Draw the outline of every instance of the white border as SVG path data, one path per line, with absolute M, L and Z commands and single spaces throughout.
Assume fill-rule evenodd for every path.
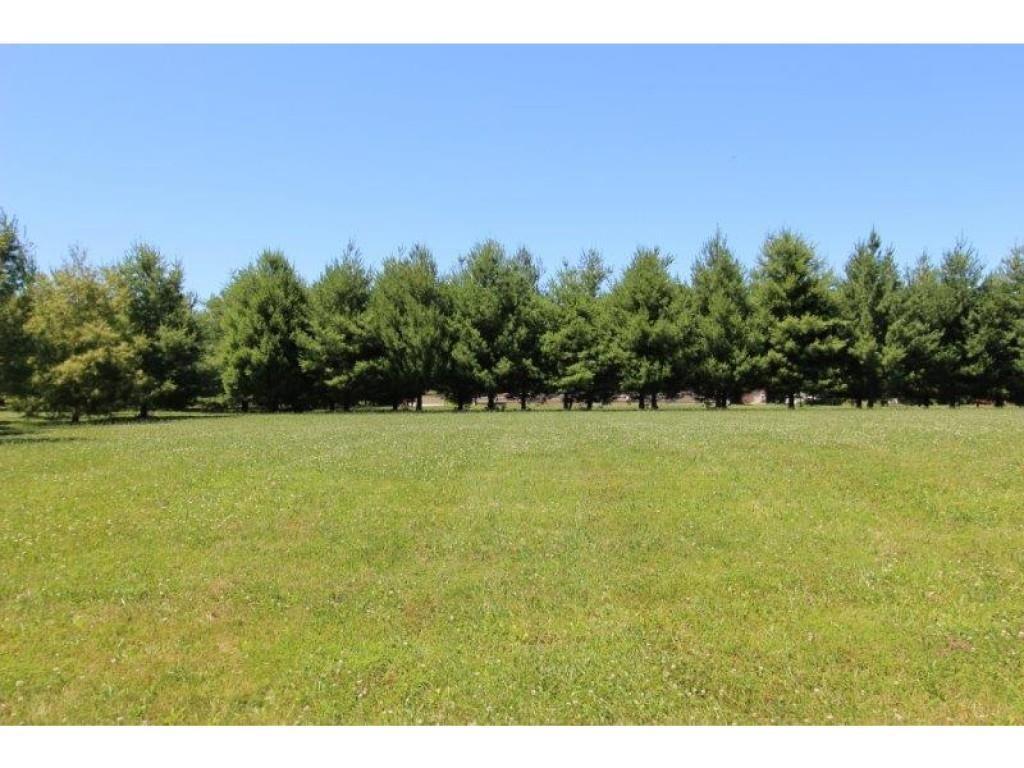
M 180 766 L 287 765 L 426 765 L 500 768 L 526 765 L 591 766 L 729 765 L 852 768 L 867 766 L 963 766 L 996 764 L 1002 756 L 1018 761 L 1024 742 L 1024 729 L 991 727 L 848 727 L 690 727 L 562 727 L 336 728 L 96 727 L 46 728 L 0 728 L 0 748 L 8 765 Z
M 617 43 L 908 42 L 1024 42 L 1021 3 L 1013 0 L 699 0 L 449 0 L 176 0 L 5 0 L 0 18 L 0 43 L 96 42 L 100 43 L 263 42 L 326 43 L 494 43 L 613 42 Z

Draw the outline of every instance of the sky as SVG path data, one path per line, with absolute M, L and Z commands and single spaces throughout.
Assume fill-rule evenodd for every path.
M 905 265 L 925 251 L 935 257 L 965 236 L 991 269 L 1024 237 L 1024 47 L 555 46 L 69 47 L 0 46 L 0 207 L 19 218 L 43 268 L 60 265 L 72 243 L 84 246 L 96 263 L 111 263 L 135 241 L 147 241 L 185 266 L 188 287 L 205 299 L 266 248 L 281 248 L 305 278 L 312 279 L 353 239 L 371 265 L 415 242 L 428 245 L 444 271 L 483 238 L 529 248 L 550 275 L 586 248 L 597 248 L 616 270 L 626 265 L 637 245 L 658 246 L 675 257 L 674 271 L 686 278 L 703 241 L 720 227 L 740 261 L 753 267 L 764 236 L 785 226 L 812 241 L 826 264 L 839 271 L 854 244 L 875 227 Z

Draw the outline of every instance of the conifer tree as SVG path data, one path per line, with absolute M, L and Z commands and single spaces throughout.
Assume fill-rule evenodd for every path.
M 300 339 L 309 331 L 307 289 L 281 251 L 263 251 L 255 263 L 239 272 L 225 290 L 217 312 L 220 322 L 220 360 L 222 380 L 226 394 L 246 411 L 251 403 L 274 412 L 282 407 L 300 408 L 308 402 L 309 380 L 300 365 Z
M 320 397 L 333 410 L 337 404 L 347 411 L 358 401 L 370 396 L 359 374 L 360 364 L 369 354 L 368 324 L 367 311 L 371 294 L 373 274 L 363 263 L 360 253 L 353 243 L 349 243 L 341 257 L 327 266 L 320 277 L 311 287 L 309 293 L 309 330 L 300 337 L 302 367 L 311 377 Z
M 139 369 L 134 379 L 130 399 L 137 409 L 139 418 L 147 418 L 151 407 L 183 407 L 189 404 L 200 390 L 201 382 L 199 364 L 202 351 L 198 325 L 194 312 L 194 298 L 184 290 L 184 273 L 180 264 L 171 264 L 153 247 L 144 243 L 138 243 L 132 247 L 121 262 L 107 274 L 115 291 L 121 292 L 122 324 L 136 349 Z
M 418 410 L 422 410 L 422 394 L 438 385 L 446 351 L 444 297 L 433 256 L 427 248 L 417 244 L 407 254 L 386 259 L 374 285 L 367 309 L 367 327 L 371 338 L 368 358 L 355 367 L 356 375 L 365 379 L 373 389 L 376 401 L 388 403 L 396 410 L 403 400 L 414 399 Z
M 686 299 L 682 285 L 669 274 L 672 258 L 662 254 L 659 248 L 637 248 L 632 260 L 612 290 L 611 305 L 625 359 L 622 381 L 624 389 L 637 397 L 642 410 L 649 401 L 652 408 L 657 408 L 659 394 L 672 395 L 679 391 L 683 380 L 692 338 L 692 329 L 687 322 Z
M 607 402 L 618 393 L 624 360 L 609 307 L 609 300 L 602 290 L 610 273 L 597 252 L 591 250 L 584 253 L 575 267 L 565 264 L 551 285 L 548 292 L 552 305 L 552 324 L 543 337 L 542 344 L 551 374 L 551 387 L 562 394 L 564 407 L 570 408 L 578 400 L 589 410 L 595 402 Z
M 771 397 L 784 400 L 790 408 L 794 408 L 796 396 L 801 394 L 824 395 L 838 390 L 841 357 L 844 347 L 837 307 L 830 289 L 830 278 L 808 242 L 794 232 L 783 230 L 765 240 L 753 281 L 754 327 L 759 348 L 755 363 Z
M 892 248 L 883 248 L 879 235 L 873 229 L 866 240 L 857 243 L 846 265 L 844 281 L 840 284 L 839 303 L 848 343 L 844 375 L 846 392 L 859 408 L 865 400 L 870 408 L 885 395 L 886 373 L 883 366 L 886 338 L 896 312 L 900 282 Z
M 691 280 L 694 318 L 696 329 L 696 354 L 693 387 L 697 394 L 715 403 L 716 407 L 724 408 L 730 400 L 737 401 L 752 380 L 753 341 L 751 331 L 751 310 L 749 292 L 741 266 L 732 254 L 723 235 L 718 232 L 704 244 L 699 258 L 693 268 Z

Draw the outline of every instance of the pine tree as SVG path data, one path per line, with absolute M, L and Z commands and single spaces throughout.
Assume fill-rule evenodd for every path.
M 607 402 L 618 393 L 624 360 L 608 305 L 609 301 L 602 289 L 610 273 L 595 250 L 584 252 L 577 266 L 564 265 L 548 290 L 553 309 L 551 328 L 543 335 L 542 344 L 551 374 L 551 386 L 563 395 L 563 404 L 570 410 L 575 401 L 583 402 L 588 410 L 597 402 Z
M 824 395 L 839 389 L 839 367 L 844 347 L 837 305 L 830 290 L 829 277 L 809 244 L 797 234 L 785 230 L 765 240 L 753 284 L 754 326 L 759 350 L 755 363 L 771 397 L 784 399 L 791 409 L 798 394 Z
M 194 311 L 195 299 L 184 290 L 184 273 L 180 264 L 169 264 L 159 251 L 143 242 L 133 246 L 123 259 L 108 275 L 114 289 L 123 293 L 121 323 L 132 340 L 139 363 L 139 370 L 133 383 L 131 399 L 138 409 L 138 417 L 147 418 L 151 407 L 183 407 L 190 403 L 199 392 L 201 384 L 199 363 L 202 351 L 199 330 Z
M 881 240 L 876 231 L 872 230 L 867 239 L 857 244 L 846 265 L 845 279 L 840 286 L 839 295 L 840 310 L 848 340 L 845 371 L 846 392 L 860 408 L 865 400 L 870 408 L 885 395 L 886 374 L 883 364 L 886 338 L 896 312 L 900 282 L 892 248 L 883 248 Z
M 967 352 L 970 363 L 970 375 L 974 381 L 976 397 L 992 400 L 998 407 L 1008 402 L 1024 405 L 1024 248 L 1018 247 L 1013 249 L 997 270 L 986 278 L 974 309 L 969 318 Z
M 883 366 L 887 373 L 887 390 L 903 401 L 928 406 L 938 397 L 942 374 L 940 359 L 942 342 L 941 291 L 938 272 L 925 253 L 906 275 L 904 290 L 900 293 L 894 318 L 887 335 L 883 358 Z
M 658 394 L 672 395 L 679 391 L 692 341 L 692 328 L 687 324 L 686 299 L 682 285 L 669 274 L 672 257 L 662 255 L 658 248 L 651 249 L 642 247 L 637 249 L 631 262 L 612 290 L 611 301 L 615 323 L 619 331 L 619 341 L 625 356 L 625 367 L 622 382 L 624 389 L 638 397 L 640 409 L 644 409 L 648 398 L 652 408 L 658 408 Z
M 726 407 L 729 400 L 738 400 L 751 381 L 753 348 L 750 299 L 742 268 L 730 251 L 723 235 L 717 231 L 704 245 L 699 258 L 693 268 L 691 282 L 697 346 L 693 385 L 695 392 L 721 408 Z
M 980 296 L 980 288 L 983 271 L 975 251 L 965 241 L 959 240 L 953 249 L 945 253 L 939 269 L 941 342 L 938 359 L 939 369 L 938 396 L 941 402 L 954 407 L 969 399 L 975 386 L 968 346 L 970 332 L 969 319 L 974 312 Z
M 355 373 L 369 382 L 379 402 L 386 402 L 396 410 L 403 400 L 416 399 L 416 410 L 422 410 L 422 395 L 438 384 L 446 352 L 444 298 L 433 257 L 427 248 L 417 244 L 408 254 L 386 259 L 376 281 L 368 304 L 367 319 L 371 345 L 368 358 L 356 366 Z
M 452 278 L 450 293 L 453 303 L 455 337 L 464 340 L 460 351 L 475 358 L 471 361 L 468 357 L 459 368 L 464 378 L 468 371 L 477 379 L 475 390 L 487 396 L 489 409 L 493 409 L 498 392 L 512 392 L 520 399 L 520 408 L 525 409 L 528 397 L 544 389 L 545 379 L 541 339 L 547 326 L 549 310 L 539 292 L 539 269 L 528 251 L 522 248 L 510 258 L 501 245 L 492 240 L 478 245 L 463 259 L 460 271 Z
M 367 310 L 371 294 L 373 274 L 363 263 L 360 253 L 353 243 L 349 243 L 340 259 L 329 264 L 320 277 L 311 287 L 309 293 L 309 331 L 300 336 L 302 369 L 310 375 L 322 398 L 332 410 L 339 403 L 346 412 L 358 401 L 369 396 L 358 372 L 360 363 L 369 353 Z
M 308 402 L 309 382 L 300 365 L 300 338 L 308 332 L 308 302 L 306 288 L 282 252 L 269 250 L 261 253 L 256 263 L 238 273 L 224 292 L 218 311 L 220 323 L 220 363 L 222 380 L 226 394 L 246 411 L 251 403 L 275 412 L 282 407 L 300 408 Z

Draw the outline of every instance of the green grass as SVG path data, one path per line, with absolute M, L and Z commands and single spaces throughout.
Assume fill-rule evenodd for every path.
M 723 414 L 701 410 L 232 416 L 73 426 L 0 418 L 0 723 L 1024 723 L 1024 410 L 801 409 L 737 408 Z

